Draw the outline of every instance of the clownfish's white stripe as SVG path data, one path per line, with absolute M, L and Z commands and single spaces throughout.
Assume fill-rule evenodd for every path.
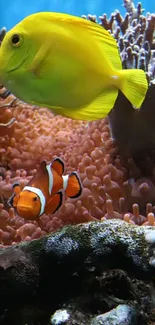
M 39 216 L 43 214 L 44 212 L 46 201 L 45 197 L 42 191 L 39 189 L 35 187 L 27 186 L 25 186 L 22 191 L 29 191 L 34 193 L 37 194 L 40 200 L 41 207 Z
M 51 169 L 51 164 L 47 165 L 46 168 L 48 173 L 49 183 L 49 194 L 51 195 L 53 187 L 53 175 Z
M 62 176 L 63 180 L 63 189 L 66 190 L 68 184 L 69 176 L 70 175 L 64 175 L 66 176 Z

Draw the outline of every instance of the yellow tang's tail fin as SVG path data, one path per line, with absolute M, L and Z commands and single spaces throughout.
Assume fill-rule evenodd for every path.
M 123 70 L 119 71 L 120 80 L 120 84 L 119 88 L 122 92 L 132 104 L 134 106 L 138 109 L 141 105 L 145 97 L 148 87 L 148 83 L 146 77 L 146 75 L 144 71 L 140 69 L 126 69 L 128 70 Z

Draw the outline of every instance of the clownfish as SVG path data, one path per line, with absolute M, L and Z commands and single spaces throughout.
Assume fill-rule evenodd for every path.
M 35 175 L 23 189 L 21 190 L 19 183 L 13 184 L 13 194 L 7 203 L 15 208 L 19 216 L 29 220 L 35 220 L 39 218 L 43 213 L 49 214 L 53 214 L 59 209 L 62 204 L 64 194 L 70 198 L 76 198 L 80 196 L 82 191 L 82 185 L 79 177 L 76 172 L 72 172 L 69 174 L 64 176 L 64 165 L 63 161 L 59 158 L 55 158 L 49 165 L 44 161 L 41 163 Z

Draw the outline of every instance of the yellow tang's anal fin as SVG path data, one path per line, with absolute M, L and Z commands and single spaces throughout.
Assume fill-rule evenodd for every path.
M 118 94 L 118 89 L 115 87 L 110 87 L 103 91 L 94 101 L 93 101 L 88 105 L 84 107 L 79 108 L 76 110 L 66 110 L 65 108 L 65 116 L 69 117 L 73 119 L 82 120 L 86 120 L 91 121 L 101 119 L 106 117 L 113 107 Z

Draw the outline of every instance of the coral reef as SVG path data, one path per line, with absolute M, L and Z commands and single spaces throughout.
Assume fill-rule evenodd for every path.
M 56 230 L 67 224 L 75 224 L 81 222 L 93 220 L 105 220 L 111 218 L 119 218 L 133 224 L 142 225 L 154 225 L 155 201 L 155 172 L 154 165 L 155 157 L 154 150 L 155 146 L 154 121 L 153 115 L 155 101 L 154 96 L 155 87 L 154 83 L 155 73 L 154 65 L 155 49 L 154 34 L 155 22 L 155 16 L 148 13 L 145 17 L 140 3 L 135 7 L 132 1 L 124 0 L 124 5 L 127 11 L 124 19 L 117 10 L 107 19 L 106 15 L 99 17 L 101 25 L 110 31 L 117 40 L 120 50 L 124 68 L 142 68 L 146 71 L 150 85 L 146 98 L 140 110 L 135 110 L 123 95 L 119 94 L 114 108 L 106 119 L 89 123 L 77 121 L 54 115 L 47 109 L 25 104 L 17 99 L 7 90 L 1 86 L 0 91 L 0 202 L 0 243 L 5 246 L 24 240 L 34 239 Z M 41 222 L 27 222 L 16 214 L 13 209 L 8 207 L 7 201 L 12 192 L 12 184 L 18 180 L 23 188 L 35 172 L 42 159 L 49 162 L 56 156 L 61 157 L 65 163 L 67 173 L 76 170 L 80 175 L 84 189 L 80 198 L 73 200 L 67 199 L 59 211 L 52 215 L 44 215 L 40 218 Z M 1 29 L 0 34 L 0 42 L 5 34 L 5 29 Z M 88 18 L 96 23 L 96 17 L 89 14 Z
M 6 244 L 10 244 L 21 240 L 29 240 L 32 238 L 37 238 L 62 226 L 69 223 L 77 223 L 92 220 L 92 217 L 97 219 L 120 218 L 133 223 L 141 224 L 147 222 L 152 225 L 153 220 L 149 216 L 154 210 L 154 194 L 155 188 L 151 179 L 147 178 L 142 178 L 134 180 L 140 173 L 130 158 L 130 168 L 129 172 L 122 164 L 121 159 L 117 153 L 117 149 L 113 140 L 111 139 L 110 130 L 107 119 L 87 124 L 84 122 L 73 121 L 59 116 L 55 116 L 48 110 L 29 106 L 23 103 L 18 103 L 17 106 L 11 108 L 7 107 L 1 108 L 0 117 L 0 122 L 5 123 L 14 117 L 16 121 L 8 127 L 4 127 L 0 126 L 0 138 L 1 146 L 0 169 L 1 177 L 0 186 L 1 202 L 0 235 L 1 243 Z M 55 156 L 60 156 L 64 160 L 66 167 L 66 172 L 77 170 L 79 173 L 84 187 L 83 192 L 80 198 L 73 200 L 67 199 L 58 212 L 53 215 L 44 215 L 40 218 L 42 224 L 41 229 L 37 222 L 31 223 L 27 223 L 24 219 L 17 216 L 12 208 L 8 211 L 7 201 L 12 192 L 12 184 L 18 180 L 23 188 L 32 176 L 41 160 L 46 159 L 49 163 Z M 116 158 L 112 161 L 111 156 L 116 154 Z M 3 209 L 7 208 L 8 212 Z
M 117 41 L 120 51 L 123 66 L 125 69 L 130 68 L 136 68 L 143 69 L 146 73 L 150 81 L 155 78 L 155 66 L 154 68 L 155 60 L 155 42 L 154 38 L 155 22 L 155 15 L 148 13 L 144 17 L 143 13 L 144 9 L 143 10 L 142 5 L 139 1 L 136 8 L 132 0 L 124 0 L 124 6 L 127 12 L 124 18 L 123 18 L 118 10 L 111 14 L 111 16 L 108 20 L 106 13 L 99 17 L 99 23 L 112 34 Z M 94 22 L 98 22 L 96 16 L 88 15 L 88 19 Z M 86 16 L 82 16 L 83 18 L 87 18 Z
M 107 220 L 103 222 L 91 222 L 73 226 L 66 226 L 60 231 L 49 235 L 35 241 L 25 242 L 10 246 L 1 248 L 0 253 L 0 293 L 3 298 L 1 304 L 0 325 L 9 324 L 9 316 L 13 325 L 28 324 L 49 324 L 49 318 L 52 324 L 64 324 L 60 320 L 62 315 L 69 315 L 65 323 L 69 325 L 78 324 L 88 324 L 92 325 L 103 324 L 139 324 L 144 325 L 149 324 L 155 320 L 154 299 L 154 260 L 155 232 L 154 227 L 140 227 L 117 220 Z M 40 307 L 47 316 L 46 322 L 40 318 Z M 35 322 L 33 318 L 36 313 L 39 319 Z M 22 306 L 27 306 L 27 316 Z M 58 317 L 60 322 L 55 322 Z M 111 322 L 114 317 L 115 322 Z

